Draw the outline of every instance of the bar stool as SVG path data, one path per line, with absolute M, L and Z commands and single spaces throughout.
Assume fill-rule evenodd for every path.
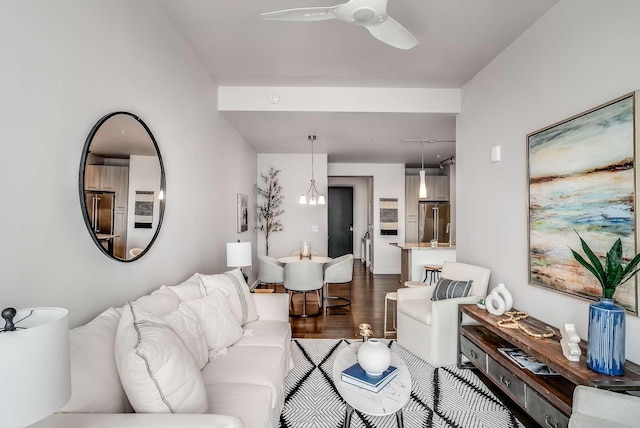
M 396 334 L 396 312 L 397 308 L 394 308 L 392 319 L 392 326 L 393 330 L 387 330 L 388 316 L 388 301 L 395 301 L 397 306 L 397 292 L 389 292 L 385 294 L 384 317 L 384 337 L 391 334 Z
M 440 265 L 425 265 L 425 277 L 423 282 L 427 282 L 427 277 L 429 280 L 429 284 L 432 284 L 435 279 L 436 283 L 439 280 L 441 271 L 442 271 L 442 266 Z

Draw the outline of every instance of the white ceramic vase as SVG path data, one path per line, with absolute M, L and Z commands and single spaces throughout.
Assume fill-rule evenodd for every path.
M 387 345 L 378 339 L 372 338 L 361 344 L 357 352 L 357 358 L 358 362 L 368 375 L 373 376 L 379 376 L 389 367 L 391 360 L 391 353 Z
M 486 310 L 490 313 L 494 315 L 500 315 L 504 314 L 506 305 L 504 299 L 497 292 L 493 291 L 485 299 Z
M 501 296 L 505 303 L 505 312 L 511 310 L 513 306 L 513 298 L 511 294 L 507 289 L 503 283 L 499 283 L 497 287 L 496 286 L 492 292 L 494 292 Z

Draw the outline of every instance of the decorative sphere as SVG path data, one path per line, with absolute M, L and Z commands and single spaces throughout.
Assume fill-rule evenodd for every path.
M 357 356 L 358 362 L 368 375 L 373 376 L 379 376 L 389 367 L 391 360 L 391 352 L 386 344 L 378 339 L 369 339 L 369 340 L 361 344 L 357 352 Z

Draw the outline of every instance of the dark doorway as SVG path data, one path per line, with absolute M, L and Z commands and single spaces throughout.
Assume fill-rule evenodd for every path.
M 353 253 L 353 187 L 328 187 L 328 255 L 333 258 Z

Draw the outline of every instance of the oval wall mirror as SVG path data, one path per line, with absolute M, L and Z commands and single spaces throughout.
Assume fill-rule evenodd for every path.
M 85 142 L 80 165 L 79 184 L 80 201 L 84 220 L 94 242 L 103 253 L 116 260 L 127 262 L 139 259 L 149 250 L 158 235 L 163 219 L 165 200 L 165 175 L 161 154 L 152 133 L 144 122 L 134 114 L 126 112 L 114 112 L 104 116 L 94 125 Z

